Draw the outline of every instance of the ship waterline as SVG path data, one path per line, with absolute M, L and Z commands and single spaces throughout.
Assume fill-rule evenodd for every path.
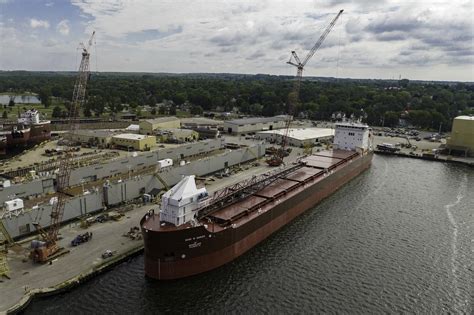
M 145 272 L 148 277 L 160 280 L 170 280 L 194 275 L 217 268 L 233 260 L 246 252 L 290 222 L 295 218 L 318 203 L 365 170 L 370 167 L 373 152 L 356 153 L 352 151 L 334 150 L 336 151 L 323 151 L 302 160 L 303 166 L 259 191 L 250 197 L 221 209 L 209 216 L 202 219 L 199 226 L 188 224 L 175 228 L 161 221 L 159 213 L 146 215 L 141 222 L 145 246 Z

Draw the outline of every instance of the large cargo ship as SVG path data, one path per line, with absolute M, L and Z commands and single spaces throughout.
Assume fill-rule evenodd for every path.
M 0 125 L 0 141 L 0 150 L 0 154 L 5 154 L 9 148 L 33 146 L 51 138 L 51 122 L 49 121 L 40 120 L 40 114 L 35 108 L 21 113 L 19 118 L 17 119 L 17 123 L 6 124 Z
M 205 188 L 197 188 L 193 176 L 187 176 L 163 195 L 160 211 L 151 211 L 142 218 L 141 225 L 145 249 L 145 273 L 149 277 L 161 280 L 176 279 L 198 274 L 221 266 L 235 259 L 262 241 L 305 211 L 313 207 L 370 166 L 373 155 L 370 144 L 370 131 L 367 125 L 346 123 L 336 125 L 333 150 L 319 152 L 303 158 L 284 167 L 222 189 L 209 196 Z

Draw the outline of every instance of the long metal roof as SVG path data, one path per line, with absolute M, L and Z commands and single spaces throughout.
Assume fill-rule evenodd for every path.
M 334 136 L 335 130 L 328 128 L 293 128 L 288 130 L 288 137 L 291 138 L 302 141 L 303 140 L 313 139 Z M 280 130 L 262 131 L 257 134 L 276 134 L 281 136 L 285 136 L 285 130 L 278 129 Z
M 276 121 L 283 121 L 287 120 L 288 116 L 284 115 L 278 115 L 280 116 L 266 117 L 254 117 L 246 118 L 231 120 L 226 123 L 228 123 L 241 126 L 252 124 L 261 123 L 266 123 Z
M 162 117 L 151 119 L 147 119 L 143 121 L 153 124 L 168 122 L 173 121 L 180 120 L 176 117 L 172 116 L 170 117 Z
M 473 116 L 461 115 L 463 116 L 459 116 L 455 117 L 455 120 L 463 120 L 474 121 L 474 116 Z

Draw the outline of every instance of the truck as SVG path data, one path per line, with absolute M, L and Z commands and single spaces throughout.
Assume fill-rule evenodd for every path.
M 74 247 L 86 242 L 87 242 L 92 239 L 92 233 L 88 232 L 85 232 L 87 233 L 77 235 L 71 242 L 71 246 L 75 246 Z

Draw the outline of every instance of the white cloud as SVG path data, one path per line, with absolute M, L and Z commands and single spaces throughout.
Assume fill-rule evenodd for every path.
M 45 3 L 46 8 L 47 7 L 50 7 L 54 5 L 54 2 L 49 2 Z
M 30 26 L 33 28 L 46 28 L 46 29 L 50 27 L 50 25 L 48 21 L 44 20 L 40 20 L 33 18 L 31 19 L 30 20 Z
M 57 24 L 56 30 L 61 34 L 67 36 L 65 35 L 69 35 L 70 30 L 69 21 L 66 19 L 65 19 L 61 21 Z
M 50 57 L 47 46 L 61 47 L 67 52 L 73 53 L 78 42 L 87 41 L 92 31 L 96 30 L 100 69 L 106 71 L 193 72 L 264 73 L 294 75 L 296 70 L 287 64 L 291 50 L 296 50 L 300 58 L 304 57 L 317 40 L 330 21 L 340 9 L 346 10 L 323 44 L 306 66 L 304 75 L 327 76 L 385 78 L 401 75 L 410 79 L 438 79 L 474 81 L 473 8 L 471 0 L 421 0 L 417 1 L 399 0 L 294 0 L 291 4 L 282 0 L 237 0 L 219 1 L 197 0 L 192 2 L 181 0 L 152 1 L 148 0 L 70 0 L 81 10 L 78 14 L 58 23 L 50 34 L 57 42 L 48 42 L 44 49 L 43 61 Z M 70 25 L 79 17 L 86 29 L 79 38 L 71 36 Z M 49 28 L 49 22 L 33 19 L 29 23 L 34 28 Z M 12 54 L 11 64 L 21 64 L 19 57 Z M 51 63 L 51 70 L 56 70 L 57 63 Z M 28 44 L 20 42 L 18 49 Z

